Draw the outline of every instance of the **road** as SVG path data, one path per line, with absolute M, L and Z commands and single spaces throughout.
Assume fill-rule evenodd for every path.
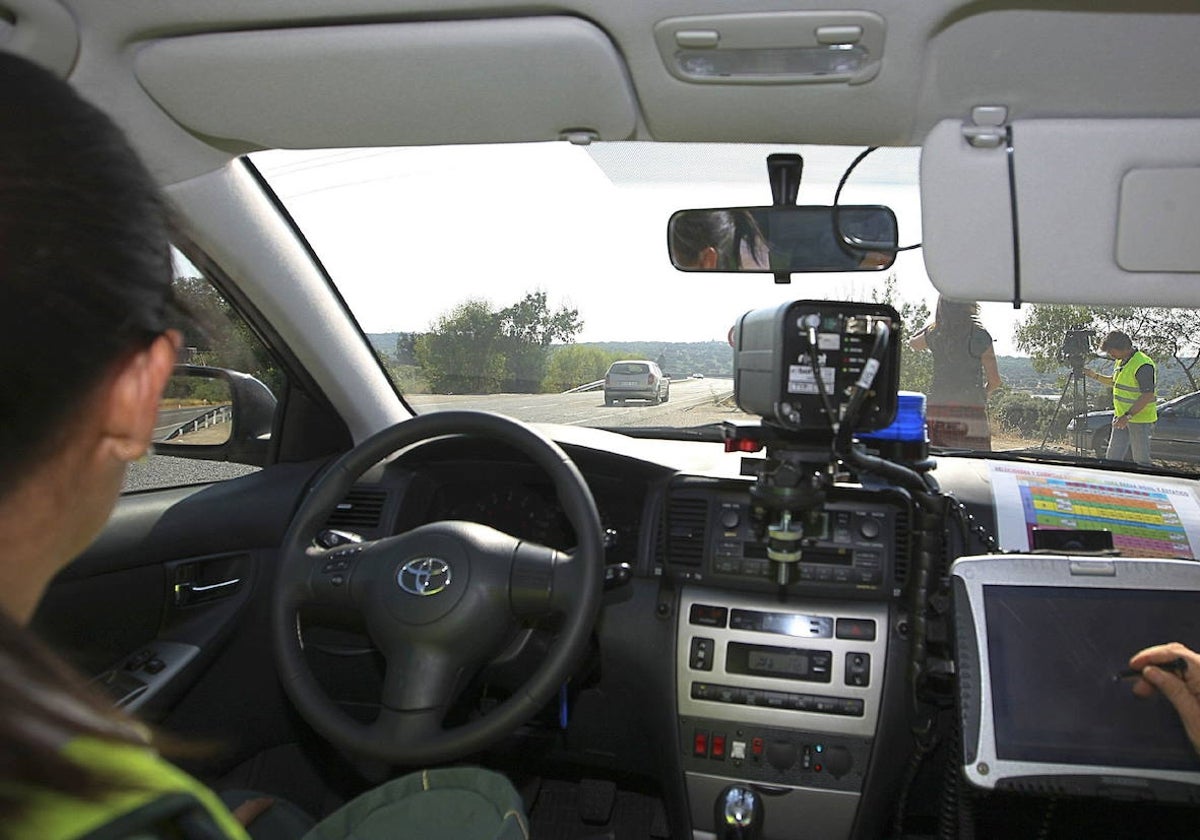
M 212 406 L 194 406 L 185 408 L 169 409 L 161 409 L 157 415 L 156 424 L 153 434 L 153 440 L 162 440 L 169 434 L 194 418 L 199 417 L 212 410 Z
M 602 427 L 645 426 L 692 426 L 729 419 L 740 414 L 732 404 L 732 380 L 727 378 L 672 380 L 668 402 L 656 406 L 640 401 L 631 401 L 625 405 L 605 406 L 602 390 L 573 394 L 424 395 L 409 395 L 408 400 L 418 412 L 464 409 L 487 410 L 517 418 L 525 421 Z

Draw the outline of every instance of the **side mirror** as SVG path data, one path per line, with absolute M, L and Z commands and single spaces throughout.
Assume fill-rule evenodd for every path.
M 154 436 L 154 451 L 158 454 L 184 458 L 234 462 L 261 466 L 267 463 L 277 400 L 266 385 L 250 375 L 226 369 L 178 364 L 164 392 Z

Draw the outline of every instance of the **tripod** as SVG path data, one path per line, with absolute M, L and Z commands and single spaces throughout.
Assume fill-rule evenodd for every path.
M 1071 369 L 1053 414 L 1046 426 L 1041 444 L 1039 448 L 1045 450 L 1048 439 L 1055 425 L 1059 413 L 1067 399 L 1068 392 L 1072 392 L 1072 415 L 1080 423 L 1088 411 L 1086 377 L 1084 373 L 1084 361 L 1080 359 L 1071 359 Z M 1080 429 L 1076 428 L 1074 432 L 1074 447 L 1077 455 L 1084 455 L 1087 444 Z M 1086 434 L 1086 428 L 1081 431 Z

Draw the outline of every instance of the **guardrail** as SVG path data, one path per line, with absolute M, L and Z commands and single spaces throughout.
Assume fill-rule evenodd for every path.
M 564 394 L 578 393 L 596 390 L 602 388 L 604 384 L 604 380 L 602 379 L 597 381 L 585 384 L 562 392 Z
M 231 421 L 232 417 L 232 405 L 224 403 L 185 423 L 166 436 L 161 440 L 166 441 Z

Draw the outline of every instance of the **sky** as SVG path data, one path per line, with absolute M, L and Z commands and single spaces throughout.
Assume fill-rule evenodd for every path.
M 806 162 L 797 203 L 832 204 L 838 180 L 860 149 L 805 147 L 610 143 L 581 147 L 562 143 L 264 152 L 251 156 L 307 236 L 366 332 L 420 332 L 465 299 L 483 297 L 502 308 L 536 289 L 547 291 L 551 305 L 576 307 L 585 325 L 577 341 L 723 341 L 735 318 L 749 310 L 800 298 L 870 300 L 889 272 L 794 275 L 791 285 L 776 285 L 769 274 L 686 274 L 671 267 L 666 248 L 666 221 L 676 209 L 771 204 L 765 161 L 768 152 L 799 152 Z M 902 245 L 921 241 L 917 149 L 882 149 L 865 159 L 848 181 L 840 202 L 886 204 L 896 212 Z M 900 254 L 893 269 L 902 301 L 926 301 L 932 311 L 936 298 L 919 249 Z M 1010 304 L 983 304 L 982 316 L 1000 355 L 1015 353 L 1009 339 L 1015 315 Z

